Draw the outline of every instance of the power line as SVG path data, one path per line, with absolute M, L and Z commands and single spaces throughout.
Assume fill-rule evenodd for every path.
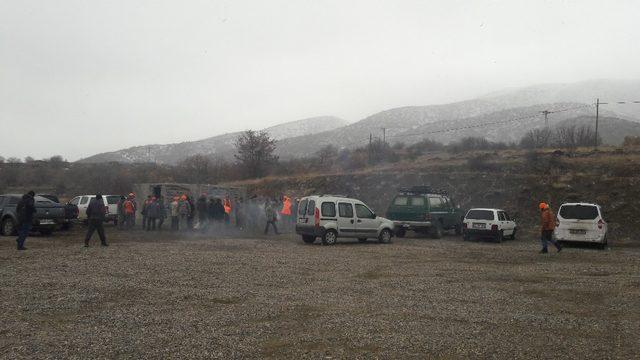
M 520 121 L 532 118 L 538 117 L 540 113 L 530 115 L 507 120 L 503 120 L 478 124 L 438 130 L 428 131 L 419 133 L 409 134 L 402 134 L 390 135 L 386 138 L 401 137 L 406 137 L 424 135 L 432 134 L 449 132 L 463 130 L 473 128 L 485 127 L 486 126 L 506 123 Z M 548 111 L 548 114 L 561 112 L 593 106 L 590 104 L 586 104 L 584 105 L 551 111 Z

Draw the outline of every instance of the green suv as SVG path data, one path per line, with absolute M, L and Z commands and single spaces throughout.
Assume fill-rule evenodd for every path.
M 409 230 L 424 234 L 428 234 L 435 238 L 441 238 L 444 230 L 455 230 L 455 233 L 459 235 L 462 231 L 462 223 L 464 216 L 464 212 L 449 198 L 445 192 L 439 191 L 433 191 L 429 186 L 417 186 L 407 189 L 400 189 L 398 194 L 394 198 L 388 208 L 386 215 L 388 219 L 393 221 L 395 226 L 394 232 L 396 236 L 403 237 Z

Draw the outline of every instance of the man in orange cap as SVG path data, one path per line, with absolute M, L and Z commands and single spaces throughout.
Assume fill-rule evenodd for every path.
M 538 205 L 541 212 L 541 235 L 542 249 L 539 253 L 548 253 L 547 244 L 549 241 L 557 247 L 557 252 L 560 252 L 562 249 L 560 245 L 553 239 L 553 234 L 555 227 L 555 216 L 551 210 L 548 204 L 542 202 Z

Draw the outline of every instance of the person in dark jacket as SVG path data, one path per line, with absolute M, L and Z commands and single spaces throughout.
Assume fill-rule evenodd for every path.
M 204 195 L 203 193 L 198 199 L 195 206 L 196 208 L 198 219 L 198 226 L 201 231 L 206 231 L 208 224 L 208 207 L 205 193 Z
M 158 201 L 155 197 L 152 197 L 150 202 L 147 204 L 146 209 L 147 224 L 146 229 L 147 231 L 156 230 L 157 221 L 160 215 L 160 209 Z
M 26 250 L 24 244 L 29 233 L 32 227 L 33 219 L 33 215 L 36 211 L 34 198 L 35 194 L 33 191 L 29 191 L 29 192 L 23 195 L 21 200 L 18 202 L 16 210 L 17 214 L 18 226 L 18 238 L 16 239 L 17 245 L 17 250 Z
M 126 216 L 125 215 L 124 204 L 126 200 L 125 196 L 120 196 L 119 200 L 117 204 L 117 228 L 121 230 L 124 229 Z
M 101 241 L 101 246 L 108 246 L 105 235 L 104 230 L 103 223 L 105 219 L 105 205 L 101 194 L 96 194 L 95 198 L 92 199 L 89 204 L 86 211 L 88 222 L 88 230 L 85 239 L 85 247 L 89 247 L 89 241 L 93 235 L 94 231 L 97 231 Z

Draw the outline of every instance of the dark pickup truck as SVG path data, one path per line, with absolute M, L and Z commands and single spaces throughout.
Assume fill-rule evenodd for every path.
M 65 222 L 65 206 L 41 196 L 35 196 L 35 206 L 36 210 L 33 221 L 33 230 L 41 233 L 45 235 L 49 235 L 59 226 Z M 6 236 L 16 235 L 17 231 L 17 227 L 18 223 L 17 219 L 16 208 L 23 195 L 18 194 L 5 194 L 0 196 L 0 234 Z
M 64 221 L 61 225 L 61 230 L 69 230 L 71 227 L 73 222 L 78 219 L 79 213 L 79 209 L 77 205 L 71 203 L 63 204 L 61 203 L 59 199 L 56 195 L 48 194 L 36 194 L 48 199 L 56 203 L 63 205 L 65 208 L 65 217 Z

